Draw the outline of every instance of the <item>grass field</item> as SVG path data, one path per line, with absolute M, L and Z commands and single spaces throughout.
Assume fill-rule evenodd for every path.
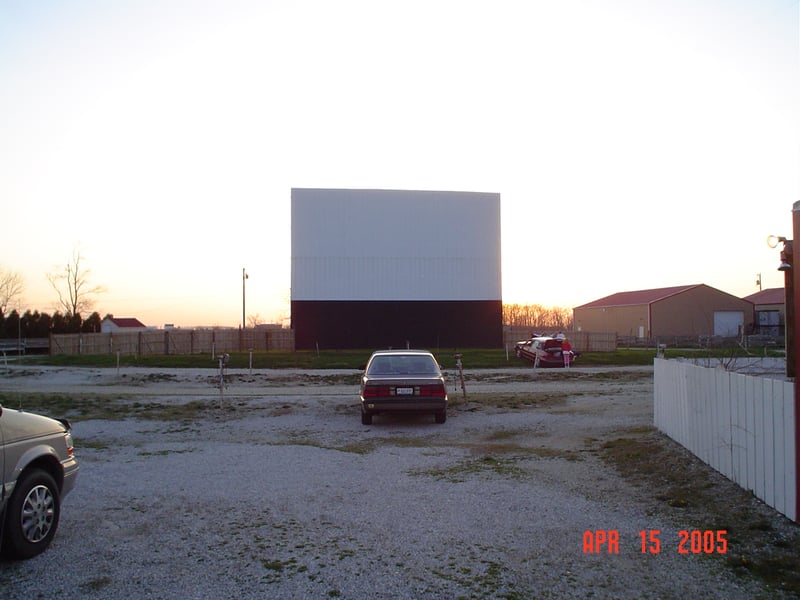
M 230 352 L 228 363 L 229 368 L 251 368 L 361 369 L 373 350 L 330 350 L 325 351 L 265 352 Z M 502 349 L 441 349 L 432 351 L 442 366 L 451 369 L 455 367 L 455 352 L 462 354 L 463 368 L 531 368 L 531 363 L 515 357 L 513 351 L 508 354 Z M 126 366 L 169 368 L 218 368 L 219 361 L 208 354 L 189 355 L 151 355 L 145 356 L 121 355 L 119 365 Z M 656 354 L 655 349 L 619 349 L 613 352 L 583 352 L 576 361 L 575 366 L 631 366 L 652 364 Z M 61 366 L 117 367 L 117 355 L 60 355 L 43 357 L 31 356 L 23 358 L 26 363 Z M 669 349 L 665 352 L 668 359 L 682 356 L 727 358 L 746 355 L 740 347 L 710 350 Z M 749 355 L 764 355 L 763 352 L 751 349 Z

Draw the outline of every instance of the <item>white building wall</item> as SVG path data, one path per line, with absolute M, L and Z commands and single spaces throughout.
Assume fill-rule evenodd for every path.
M 501 300 L 501 264 L 500 195 L 491 193 L 382 190 L 292 189 L 292 301 L 317 300 Z

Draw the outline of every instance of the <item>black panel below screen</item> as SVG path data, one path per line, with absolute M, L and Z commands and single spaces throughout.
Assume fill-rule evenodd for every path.
M 408 345 L 413 348 L 465 347 L 484 348 L 498 348 L 502 346 L 502 301 L 291 301 L 292 327 L 295 332 L 295 348 L 300 349 L 339 349 L 404 348 Z

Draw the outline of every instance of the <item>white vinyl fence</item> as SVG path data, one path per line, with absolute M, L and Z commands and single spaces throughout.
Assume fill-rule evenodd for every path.
M 674 360 L 655 359 L 654 396 L 654 422 L 658 429 L 688 449 L 706 463 L 792 520 L 797 521 L 795 441 L 794 384 L 783 380 L 739 374 L 719 368 L 708 368 Z

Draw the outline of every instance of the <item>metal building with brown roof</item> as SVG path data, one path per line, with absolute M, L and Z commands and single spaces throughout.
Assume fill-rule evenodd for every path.
M 577 331 L 615 333 L 619 336 L 628 336 L 648 339 L 672 336 L 716 336 L 731 337 L 751 332 L 753 325 L 753 304 L 747 300 L 742 299 L 704 284 L 687 285 L 617 293 L 574 308 L 573 312 L 574 326 Z
M 785 288 L 769 288 L 750 295 L 743 298 L 754 304 L 755 316 L 754 320 L 755 326 L 755 333 L 775 337 L 784 335 L 785 331 Z

